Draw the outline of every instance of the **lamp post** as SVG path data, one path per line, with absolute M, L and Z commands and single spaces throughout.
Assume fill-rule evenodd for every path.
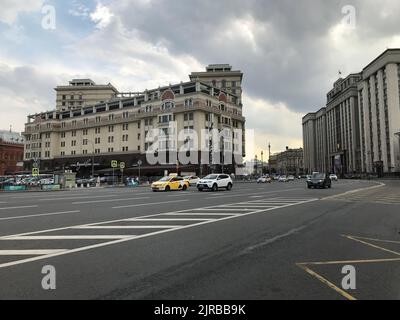
M 261 173 L 263 176 L 264 172 L 264 164 L 263 157 L 264 153 L 265 152 L 261 151 Z
M 91 142 L 92 148 L 92 162 L 91 160 L 92 164 L 91 173 L 92 178 L 94 178 L 94 163 L 95 153 L 94 144 L 92 140 L 87 140 L 90 144 Z

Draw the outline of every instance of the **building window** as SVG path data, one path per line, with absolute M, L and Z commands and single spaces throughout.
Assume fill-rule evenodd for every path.
M 71 135 L 72 137 L 76 137 L 76 131 L 75 130 L 71 132 Z
M 101 130 L 100 129 L 102 128 L 97 127 L 99 128 L 95 128 L 95 134 L 100 134 Z
M 167 101 L 163 103 L 161 107 L 162 110 L 169 110 L 175 107 L 175 105 L 173 101 Z
M 110 153 L 114 152 L 114 148 L 110 147 L 109 149 L 108 147 L 108 153 Z
M 123 112 L 123 114 L 122 114 L 124 119 L 130 118 L 129 117 L 129 112 Z
M 141 136 L 141 134 L 139 132 L 137 135 L 138 140 L 140 140 Z
M 109 126 L 108 128 L 108 132 L 111 132 L 109 133 L 114 132 L 114 126 Z
M 88 129 L 84 129 L 83 132 L 84 137 L 85 136 L 88 135 Z
M 86 117 L 83 122 L 84 122 L 85 125 L 87 125 L 89 121 Z
M 111 120 L 109 121 L 114 120 L 114 114 L 109 114 L 108 119 Z
M 100 137 L 96 137 L 95 140 L 95 144 L 100 144 Z
M 185 99 L 185 104 L 184 102 L 185 107 L 193 107 L 193 99 Z
M 96 123 L 100 123 L 101 121 L 101 117 L 99 116 L 98 115 L 95 119 L 95 120 Z
M 123 129 L 123 131 L 127 131 L 129 127 L 129 125 L 130 124 L 126 123 L 124 124 L 123 125 L 122 131 Z
M 114 141 L 114 136 L 109 136 L 108 139 L 108 143 L 113 143 Z
M 184 121 L 192 121 L 194 118 L 194 114 L 192 113 L 185 113 L 184 116 Z

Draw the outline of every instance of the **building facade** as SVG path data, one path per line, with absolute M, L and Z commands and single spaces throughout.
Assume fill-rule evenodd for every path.
M 287 146 L 286 150 L 280 153 L 276 154 L 277 172 L 278 174 L 294 175 L 298 176 L 304 172 L 304 168 L 303 157 L 304 153 L 302 148 L 295 149 L 291 149 Z
M 165 170 L 192 172 L 203 175 L 211 170 L 222 170 L 234 172 L 235 162 L 228 168 L 215 167 L 194 161 L 185 164 L 177 163 L 176 159 L 167 159 L 166 163 L 153 165 L 147 161 L 147 153 L 153 146 L 152 133 L 158 132 L 166 138 L 154 152 L 180 150 L 185 147 L 194 152 L 200 152 L 200 147 L 209 144 L 209 140 L 205 141 L 200 132 L 215 129 L 221 131 L 225 128 L 232 130 L 236 129 L 244 131 L 245 123 L 239 98 L 228 92 L 198 80 L 147 91 L 127 98 L 120 96 L 101 103 L 69 110 L 57 110 L 36 115 L 28 116 L 24 134 L 26 140 L 24 158 L 27 171 L 40 159 L 40 170 L 51 171 L 79 168 L 82 174 L 86 174 L 90 169 L 93 157 L 96 172 L 109 171 L 111 159 L 125 162 L 127 171 L 135 171 L 139 160 L 142 164 L 142 172 L 161 176 Z M 244 150 L 241 146 L 245 138 L 244 133 L 239 136 L 233 136 L 230 143 L 222 143 L 221 149 L 229 149 L 244 156 Z M 172 138 L 173 133 L 184 133 L 182 141 Z M 175 127 L 171 129 L 171 122 Z M 193 139 L 193 132 L 197 133 Z M 199 159 L 203 159 L 200 154 Z
M 18 167 L 18 164 L 23 161 L 24 147 L 23 137 L 19 133 L 1 130 L 0 131 L 0 176 L 6 175 L 13 174 L 23 169 L 23 167 Z
M 363 69 L 362 76 L 362 80 L 358 85 L 358 95 L 361 119 L 359 126 L 362 138 L 361 144 L 362 164 L 362 171 L 375 173 L 379 175 L 395 173 L 400 174 L 400 145 L 398 132 L 400 132 L 400 49 L 389 49 Z
M 305 165 L 309 172 L 314 171 L 325 171 L 333 172 L 339 175 L 370 174 L 385 175 L 400 174 L 400 144 L 399 140 L 400 124 L 400 49 L 388 49 L 359 73 L 351 74 L 344 79 L 340 79 L 334 83 L 334 87 L 327 95 L 327 103 L 324 116 L 320 111 L 320 126 L 317 125 L 317 114 L 312 113 L 307 115 L 303 118 L 303 132 Z M 325 140 L 326 147 L 322 149 L 321 140 Z M 325 155 L 321 156 L 324 151 Z
M 117 97 L 119 94 L 118 90 L 110 84 L 104 85 L 99 85 L 90 79 L 75 79 L 70 81 L 68 85 L 57 86 L 55 89 L 56 93 L 56 110 L 62 111 L 79 109 L 83 107 L 105 102 Z

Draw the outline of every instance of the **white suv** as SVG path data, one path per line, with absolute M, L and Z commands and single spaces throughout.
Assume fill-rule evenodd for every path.
M 199 191 L 208 190 L 216 191 L 221 188 L 224 188 L 229 191 L 231 190 L 233 186 L 233 182 L 230 176 L 226 174 L 211 174 L 202 179 L 197 183 L 197 187 Z

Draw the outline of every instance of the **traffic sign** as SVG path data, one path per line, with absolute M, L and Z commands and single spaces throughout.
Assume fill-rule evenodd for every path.
M 125 162 L 121 162 L 120 165 L 120 169 L 125 169 L 126 165 L 125 166 Z
M 138 166 L 140 166 L 144 163 L 140 160 L 137 162 Z
M 32 171 L 32 176 L 36 177 L 39 176 L 39 169 L 37 168 L 33 168 Z
M 112 160 L 111 163 L 111 167 L 113 168 L 117 168 L 118 166 L 118 161 L 114 160 Z

